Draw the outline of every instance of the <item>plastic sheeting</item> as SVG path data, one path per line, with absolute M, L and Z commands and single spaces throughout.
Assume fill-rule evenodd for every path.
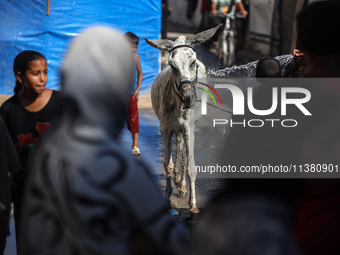
M 96 1 L 88 0 L 76 1 L 50 0 L 50 14 L 46 15 L 47 7 L 47 0 L 18 1 L 14 0 L 0 0 L 0 94 L 13 94 L 15 79 L 13 71 L 13 62 L 16 55 L 24 50 L 35 50 L 40 52 L 47 58 L 49 79 L 47 84 L 48 88 L 60 90 L 59 69 L 71 40 L 86 28 L 95 25 L 107 25 L 112 26 L 119 30 L 122 34 L 128 31 L 132 31 L 140 37 L 140 42 L 137 52 L 140 56 L 144 79 L 142 84 L 141 93 L 150 90 L 153 80 L 158 74 L 160 65 L 159 60 L 160 51 L 146 44 L 143 38 L 154 39 L 159 39 L 161 24 L 161 0 L 122 1 L 108 0 L 100 0 Z

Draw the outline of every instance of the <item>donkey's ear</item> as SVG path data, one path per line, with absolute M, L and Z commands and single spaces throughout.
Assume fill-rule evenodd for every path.
M 219 24 L 219 25 L 213 28 L 209 29 L 197 34 L 192 36 L 188 38 L 187 39 L 187 43 L 192 46 L 198 45 L 206 41 L 211 38 L 222 25 L 223 24 Z
M 174 43 L 172 42 L 174 41 L 164 39 L 158 40 L 150 40 L 146 38 L 145 39 L 146 43 L 147 43 L 151 46 L 164 51 L 170 51 L 172 48 Z

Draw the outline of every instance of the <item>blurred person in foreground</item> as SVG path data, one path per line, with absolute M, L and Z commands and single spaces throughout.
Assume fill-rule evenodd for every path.
M 0 115 L 0 255 L 3 255 L 6 245 L 6 237 L 10 234 L 9 229 L 9 223 L 11 207 L 11 200 L 10 183 L 8 174 L 14 172 L 12 171 L 18 170 L 21 166 L 19 159 L 11 140 L 7 129 Z
M 321 81 L 320 87 L 332 95 L 325 97 L 324 103 L 315 104 L 315 108 L 320 109 L 320 116 L 328 116 L 324 120 L 320 119 L 309 126 L 310 137 L 306 139 L 303 154 L 305 161 L 320 163 L 326 163 L 339 164 L 340 154 L 340 121 L 339 104 L 332 107 L 326 107 L 327 103 L 333 100 L 340 102 L 340 79 L 330 79 L 331 78 L 340 78 L 340 39 L 338 32 L 340 25 L 340 4 L 333 1 L 321 1 L 309 5 L 297 16 L 298 28 L 298 47 L 304 54 L 305 61 L 308 66 L 306 74 L 306 77 L 320 78 L 328 78 Z M 332 255 L 340 254 L 340 179 L 305 179 L 305 188 L 297 204 L 295 228 L 296 235 L 303 250 L 306 255 L 323 254 Z M 312 92 L 312 97 L 320 97 L 320 95 Z
M 86 31 L 74 40 L 67 54 L 61 69 L 62 81 L 62 90 L 68 98 L 68 107 L 70 111 L 61 119 L 58 127 L 52 130 L 37 153 L 31 180 L 27 187 L 24 219 L 23 254 L 158 254 L 178 254 L 184 246 L 186 237 L 186 228 L 179 220 L 170 214 L 159 189 L 150 177 L 147 167 L 140 161 L 132 158 L 119 144 L 118 136 L 125 119 L 128 90 L 134 81 L 134 63 L 129 42 L 118 33 L 107 27 L 96 27 Z
M 333 77 L 340 78 L 340 37 L 338 36 L 338 32 L 340 25 L 339 9 L 340 3 L 337 1 L 323 1 L 319 2 L 316 2 L 309 5 L 297 16 L 298 28 L 297 48 L 304 54 L 305 61 L 307 62 L 308 67 L 306 77 L 330 78 Z

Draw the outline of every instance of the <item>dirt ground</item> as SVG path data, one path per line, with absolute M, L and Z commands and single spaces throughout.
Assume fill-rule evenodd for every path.
M 142 110 L 153 110 L 151 100 L 151 94 L 149 93 L 144 94 L 140 95 L 138 103 L 138 108 Z

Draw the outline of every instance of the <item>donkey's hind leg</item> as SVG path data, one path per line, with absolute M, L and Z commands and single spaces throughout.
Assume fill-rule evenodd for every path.
M 174 168 L 172 160 L 171 151 L 171 141 L 172 133 L 169 131 L 164 131 L 162 132 L 164 145 L 165 155 L 164 167 L 166 174 L 166 184 L 165 193 L 166 199 L 170 200 L 172 193 L 171 176 Z
M 186 153 L 182 153 L 182 160 L 183 164 L 182 171 L 181 179 L 179 187 L 180 195 L 181 198 L 185 198 L 184 197 L 187 193 L 187 183 L 186 179 L 187 167 L 187 157 Z
M 178 189 L 180 198 L 184 198 L 187 193 L 187 183 L 186 178 L 187 178 L 186 174 L 187 170 L 187 159 L 186 146 L 184 146 L 185 142 L 183 142 L 182 145 L 181 155 L 182 159 L 182 170 L 181 177 Z

